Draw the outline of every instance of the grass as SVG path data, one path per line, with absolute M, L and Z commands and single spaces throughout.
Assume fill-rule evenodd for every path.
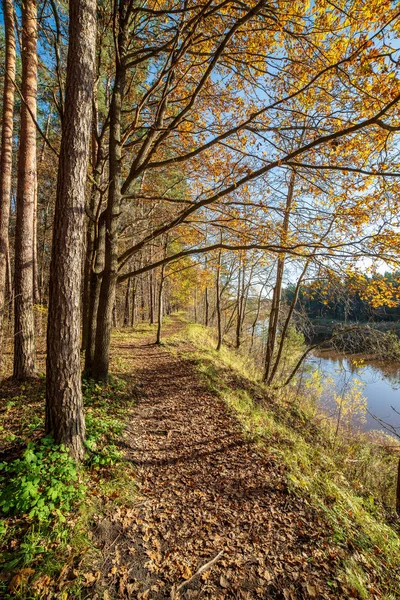
M 355 435 L 354 441 L 349 441 L 345 435 L 333 441 L 332 425 L 316 416 L 314 398 L 300 395 L 295 387 L 278 390 L 269 390 L 259 382 L 259 374 L 249 359 L 225 347 L 219 352 L 214 351 L 215 341 L 209 330 L 199 325 L 188 324 L 184 335 L 196 348 L 188 353 L 211 389 L 222 398 L 239 419 L 245 433 L 269 453 L 279 457 L 286 464 L 288 484 L 292 492 L 304 496 L 323 515 L 331 535 L 343 554 L 341 577 L 360 599 L 379 597 L 388 600 L 400 599 L 400 539 L 393 509 L 382 502 L 382 496 L 393 503 L 395 462 L 393 456 L 387 456 L 361 436 Z M 363 468 L 355 473 L 345 465 L 359 464 L 351 461 L 360 461 Z M 392 481 L 384 495 L 380 493 L 381 487 L 386 485 L 385 476 Z M 367 474 L 369 470 L 375 474 L 375 479 Z

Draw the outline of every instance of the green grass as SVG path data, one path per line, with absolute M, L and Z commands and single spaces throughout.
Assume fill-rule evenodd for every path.
M 379 500 L 379 481 L 361 481 L 352 477 L 343 466 L 347 461 L 362 460 L 364 470 L 391 469 L 392 484 L 389 497 L 393 496 L 395 461 L 393 457 L 385 461 L 365 438 L 357 437 L 357 443 L 351 443 L 344 437 L 333 442 L 332 426 L 315 419 L 315 406 L 312 398 L 298 397 L 296 388 L 268 389 L 259 382 L 259 374 L 247 357 L 225 347 L 219 352 L 214 351 L 215 342 L 209 330 L 199 325 L 188 325 L 183 337 L 190 340 L 196 349 L 186 354 L 196 363 L 199 371 L 208 383 L 209 387 L 221 397 L 238 418 L 245 433 L 269 453 L 278 456 L 287 467 L 288 485 L 294 494 L 305 495 L 313 506 L 322 513 L 334 540 L 343 552 L 343 559 L 341 577 L 360 599 L 373 598 L 375 593 L 385 600 L 400 598 L 400 537 L 387 520 L 388 512 L 393 518 L 393 512 Z M 379 476 L 383 478 L 386 474 L 381 472 Z

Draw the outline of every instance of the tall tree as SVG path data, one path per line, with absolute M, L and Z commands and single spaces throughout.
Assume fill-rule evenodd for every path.
M 105 261 L 101 285 L 97 319 L 94 362 L 91 374 L 98 379 L 104 379 L 108 377 L 109 352 L 112 324 L 112 315 L 115 302 L 115 296 L 118 274 L 118 223 L 122 197 L 121 188 L 122 148 L 123 142 L 121 129 L 123 112 L 122 111 L 125 93 L 127 64 L 126 63 L 126 55 L 128 40 L 128 26 L 132 8 L 132 2 L 124 2 L 120 0 L 115 2 L 115 17 L 118 29 L 116 42 L 117 50 L 115 74 L 110 108 L 109 147 L 109 159 L 108 163 L 109 175 L 109 183 L 107 203 L 107 208 L 105 212 L 106 235 L 105 244 Z
M 33 376 L 35 372 L 35 351 L 34 328 L 33 295 L 33 265 L 35 236 L 34 231 L 35 196 L 36 190 L 36 124 L 37 92 L 37 9 L 36 0 L 25 0 L 22 7 L 22 76 L 21 93 L 22 97 L 19 142 L 17 199 L 16 204 L 15 251 L 15 320 L 14 343 L 14 377 L 21 379 Z
M 3 99 L 3 110 L 0 171 L 0 343 L 3 336 L 4 317 L 5 311 L 7 270 L 9 251 L 9 224 L 12 172 L 12 150 L 14 103 L 14 86 L 16 63 L 16 53 L 14 23 L 14 8 L 12 0 L 3 0 L 3 7 L 6 51 Z
M 91 114 L 95 69 L 96 16 L 96 0 L 69 0 L 69 44 L 67 66 L 66 97 L 62 133 L 55 212 L 49 294 L 49 304 L 47 348 L 46 431 L 53 436 L 56 442 L 65 444 L 75 459 L 80 460 L 84 453 L 85 424 L 84 420 L 81 385 L 80 346 L 80 312 L 82 260 L 84 228 L 85 192 L 90 144 Z

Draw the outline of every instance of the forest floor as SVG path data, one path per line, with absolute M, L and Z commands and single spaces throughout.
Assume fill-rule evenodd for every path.
M 98 523 L 95 535 L 104 546 L 101 575 L 96 588 L 109 590 L 109 597 L 213 599 L 232 598 L 245 599 L 268 598 L 294 599 L 351 597 L 337 577 L 341 553 L 331 542 L 323 519 L 311 508 L 306 500 L 289 493 L 286 482 L 285 467 L 245 436 L 238 421 L 222 400 L 210 390 L 197 371 L 194 362 L 187 356 L 190 346 L 181 342 L 172 349 L 154 345 L 153 335 L 145 334 L 136 342 L 122 341 L 114 345 L 114 351 L 130 358 L 139 391 L 136 406 L 125 434 L 125 457 L 135 465 L 139 497 L 132 507 L 120 509 L 106 516 Z M 166 337 L 182 332 L 185 324 L 174 318 L 165 333 Z M 215 559 L 214 563 L 201 574 L 200 569 Z
M 270 599 L 294 600 L 342 598 L 393 599 L 398 596 L 399 545 L 397 535 L 389 526 L 374 521 L 362 507 L 363 500 L 350 499 L 325 476 L 325 467 L 312 461 L 318 456 L 315 425 L 298 415 L 291 404 L 269 399 L 261 387 L 211 356 L 208 366 L 201 356 L 201 349 L 191 343 L 183 316 L 168 318 L 160 347 L 154 344 L 155 329 L 146 325 L 114 332 L 112 347 L 112 380 L 106 387 L 83 381 L 90 455 L 78 478 L 83 490 L 78 511 L 66 512 L 66 522 L 37 524 L 29 515 L 8 516 L 0 525 L 5 533 L 0 543 L 0 561 L 6 565 L 0 576 L 0 598 L 81 600 L 157 600 Z M 3 381 L 0 407 L 4 424 L 0 431 L 0 452 L 4 458 L 18 456 L 29 441 L 39 445 L 43 433 L 44 377 L 20 386 L 11 380 Z M 221 384 L 239 399 L 248 397 L 261 406 L 259 415 L 274 424 L 269 442 L 245 425 L 239 408 L 223 398 Z M 297 486 L 288 455 L 303 465 L 310 461 L 311 480 L 330 483 L 323 501 L 315 500 L 301 481 Z M 212 371 L 217 387 L 205 374 Z M 362 522 L 367 522 L 369 530 L 362 530 Z M 266 411 L 276 411 L 271 418 Z

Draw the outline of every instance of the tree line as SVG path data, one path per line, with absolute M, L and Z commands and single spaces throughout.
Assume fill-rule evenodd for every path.
M 328 319 L 346 322 L 381 322 L 385 321 L 396 322 L 400 321 L 400 272 L 396 271 L 392 273 L 376 274 L 370 276 L 366 274 L 356 277 L 339 278 L 331 277 L 329 280 L 322 278 L 300 286 L 296 309 L 299 313 L 304 313 L 311 319 Z M 294 286 L 289 286 L 285 288 L 284 294 L 286 301 L 292 301 L 295 291 Z

